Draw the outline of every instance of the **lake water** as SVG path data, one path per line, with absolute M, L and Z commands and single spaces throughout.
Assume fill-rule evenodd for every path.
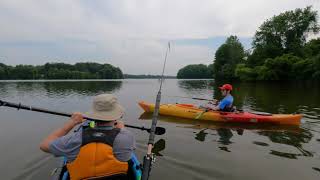
M 304 114 L 303 123 L 300 127 L 273 126 L 247 124 L 241 125 L 202 122 L 161 116 L 157 125 L 166 128 L 167 134 L 156 137 L 157 147 L 155 151 L 157 158 L 152 170 L 150 179 L 156 180 L 169 179 L 194 179 L 219 179 L 228 180 L 237 179 L 256 180 L 279 179 L 302 180 L 320 179 L 320 85 L 311 82 L 307 83 L 298 82 L 294 83 L 235 83 L 233 93 L 236 106 L 245 110 L 275 113 L 300 113 Z M 113 93 L 118 96 L 120 103 L 126 108 L 125 123 L 133 125 L 150 127 L 151 121 L 151 116 L 144 113 L 137 103 L 141 100 L 154 102 L 159 86 L 159 79 L 146 80 L 90 81 L 0 81 L 0 99 L 59 111 L 68 112 L 78 111 L 85 112 L 90 109 L 93 96 L 103 93 Z M 63 125 L 67 118 L 51 115 L 14 109 L 6 107 L 0 107 L 0 167 L 1 179 L 51 179 L 50 175 L 52 170 L 60 164 L 61 159 L 39 151 L 39 144 L 43 138 L 55 129 Z M 176 96 L 210 98 L 221 98 L 218 86 L 222 84 L 211 80 L 180 80 L 170 79 L 164 81 L 162 95 L 162 103 L 191 103 L 200 105 L 205 102 L 195 100 L 169 96 Z M 146 144 L 148 140 L 148 134 L 142 131 L 130 129 L 136 136 L 137 146 L 136 153 L 141 161 L 146 151 Z

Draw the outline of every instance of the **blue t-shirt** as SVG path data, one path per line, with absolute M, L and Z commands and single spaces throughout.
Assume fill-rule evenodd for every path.
M 231 107 L 233 102 L 233 98 L 232 95 L 228 94 L 230 95 L 228 95 L 221 100 L 218 105 L 219 109 L 222 110 L 223 110 L 227 107 Z

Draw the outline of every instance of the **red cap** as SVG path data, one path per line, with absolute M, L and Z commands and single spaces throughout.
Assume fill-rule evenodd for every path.
M 230 90 L 231 92 L 232 88 L 232 85 L 228 84 L 224 84 L 223 86 L 219 87 L 221 90 Z

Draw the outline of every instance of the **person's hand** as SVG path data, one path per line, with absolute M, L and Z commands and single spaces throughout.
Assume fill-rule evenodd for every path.
M 115 128 L 117 128 L 121 129 L 125 127 L 124 122 L 119 120 L 117 120 L 115 124 Z
M 218 102 L 218 100 L 214 99 L 211 101 L 209 101 L 209 104 L 216 105 Z
M 78 112 L 74 112 L 72 115 L 70 120 L 71 120 L 74 125 L 74 126 L 83 122 L 84 120 L 82 113 Z

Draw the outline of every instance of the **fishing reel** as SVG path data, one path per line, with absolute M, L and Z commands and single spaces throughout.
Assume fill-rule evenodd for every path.
M 143 164 L 142 169 L 142 180 L 148 180 L 150 172 L 151 172 L 152 165 L 155 163 L 155 154 L 153 153 L 149 154 L 148 154 L 144 156 Z

